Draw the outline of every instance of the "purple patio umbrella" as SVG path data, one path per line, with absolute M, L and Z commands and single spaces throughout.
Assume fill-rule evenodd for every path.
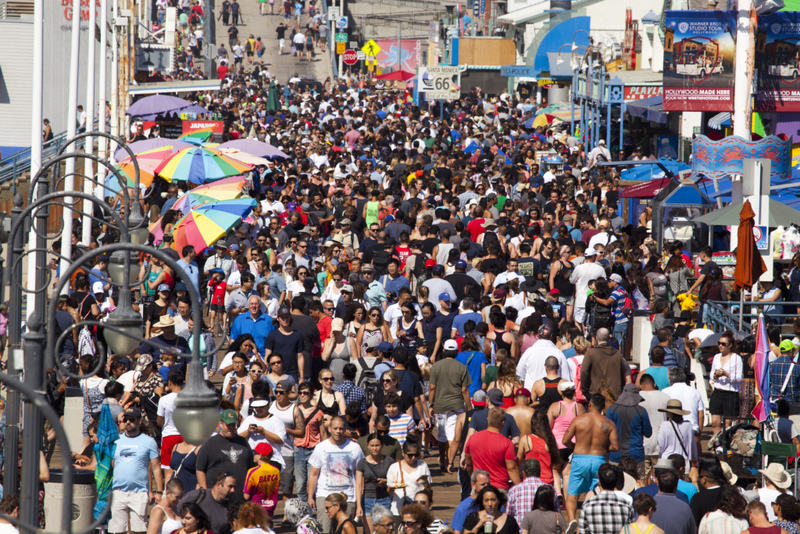
M 193 103 L 183 99 L 167 95 L 158 94 L 140 99 L 131 105 L 126 112 L 127 115 L 134 117 L 141 117 L 145 120 L 154 120 L 157 116 L 167 114 L 181 110 L 193 105 Z
M 174 139 L 170 139 L 159 137 L 155 137 L 155 138 L 138 141 L 129 144 L 130 149 L 136 154 L 137 154 L 165 146 L 172 146 L 176 151 L 185 148 L 189 148 L 193 146 L 192 144 Z M 129 157 L 128 152 L 122 148 L 119 148 L 115 151 L 114 156 L 115 160 L 120 161 L 125 158 Z
M 269 144 L 253 139 L 239 139 L 220 144 L 217 149 L 231 148 L 252 155 L 269 159 L 289 159 L 288 155 L 279 149 Z

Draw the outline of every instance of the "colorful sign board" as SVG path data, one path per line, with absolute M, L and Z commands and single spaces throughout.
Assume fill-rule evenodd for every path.
M 348 40 L 348 35 L 347 33 L 337 32 L 335 35 L 335 42 L 338 43 L 343 42 L 341 43 L 346 43 Z
M 336 45 L 336 54 L 339 55 L 344 54 L 346 50 L 346 43 L 344 42 L 337 42 Z
M 668 111 L 733 111 L 733 97 L 736 13 L 725 11 L 666 11 L 663 80 L 663 110 Z
M 633 100 L 639 100 L 663 95 L 663 85 L 651 86 L 632 86 L 626 85 L 624 89 L 624 100 L 628 101 Z
M 400 41 L 400 50 L 398 51 L 398 41 L 395 39 L 381 39 L 376 43 L 381 49 L 377 56 L 378 63 L 383 70 L 393 69 L 397 69 L 398 61 L 398 53 L 400 58 L 401 70 L 408 72 L 415 72 L 418 65 L 422 65 L 422 45 L 424 41 L 416 40 L 404 39 Z M 361 48 L 369 55 L 369 52 Z
M 760 66 L 754 111 L 763 112 L 800 112 L 800 12 L 786 12 L 782 11 L 767 16 L 759 17 L 755 43 L 755 63 Z
M 187 134 L 195 131 L 209 128 L 213 128 L 212 132 L 220 134 L 224 132 L 224 121 L 200 120 L 182 120 L 182 133 Z

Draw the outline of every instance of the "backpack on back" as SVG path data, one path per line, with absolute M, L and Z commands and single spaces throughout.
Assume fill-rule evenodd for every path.
M 378 362 L 378 358 L 365 356 L 357 359 L 355 363 L 357 371 L 355 384 L 365 390 L 365 399 L 367 406 L 371 406 L 376 393 L 378 389 L 378 383 L 375 374 L 374 369 Z

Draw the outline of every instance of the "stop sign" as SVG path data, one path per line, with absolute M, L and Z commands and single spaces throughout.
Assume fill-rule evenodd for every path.
M 343 55 L 343 60 L 345 64 L 350 65 L 354 65 L 358 60 L 358 56 L 356 50 L 347 50 Z

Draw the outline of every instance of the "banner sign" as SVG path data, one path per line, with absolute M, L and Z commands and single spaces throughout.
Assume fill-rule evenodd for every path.
M 624 88 L 624 101 L 639 100 L 663 95 L 663 86 L 660 85 L 656 86 L 638 86 L 634 85 L 632 86 L 626 85 Z
M 663 81 L 663 110 L 668 111 L 733 111 L 733 91 L 736 19 L 735 12 L 719 11 L 666 11 Z
M 755 59 L 759 69 L 758 83 L 755 104 L 755 111 L 762 112 L 776 111 L 781 112 L 800 112 L 800 12 L 786 12 L 782 11 L 767 16 L 759 17 L 757 30 Z
M 699 135 L 692 142 L 692 175 L 701 175 L 711 179 L 721 179 L 733 174 L 743 174 L 743 160 L 764 158 L 771 160 L 771 184 L 786 184 L 791 178 L 791 153 L 792 145 L 791 138 L 784 140 L 774 136 L 769 136 L 757 141 L 748 141 L 735 136 L 729 136 L 717 141 L 712 140 L 705 136 Z
M 197 130 L 212 128 L 213 133 L 223 134 L 224 130 L 224 121 L 200 120 L 182 120 L 182 130 L 183 134 L 187 134 Z

